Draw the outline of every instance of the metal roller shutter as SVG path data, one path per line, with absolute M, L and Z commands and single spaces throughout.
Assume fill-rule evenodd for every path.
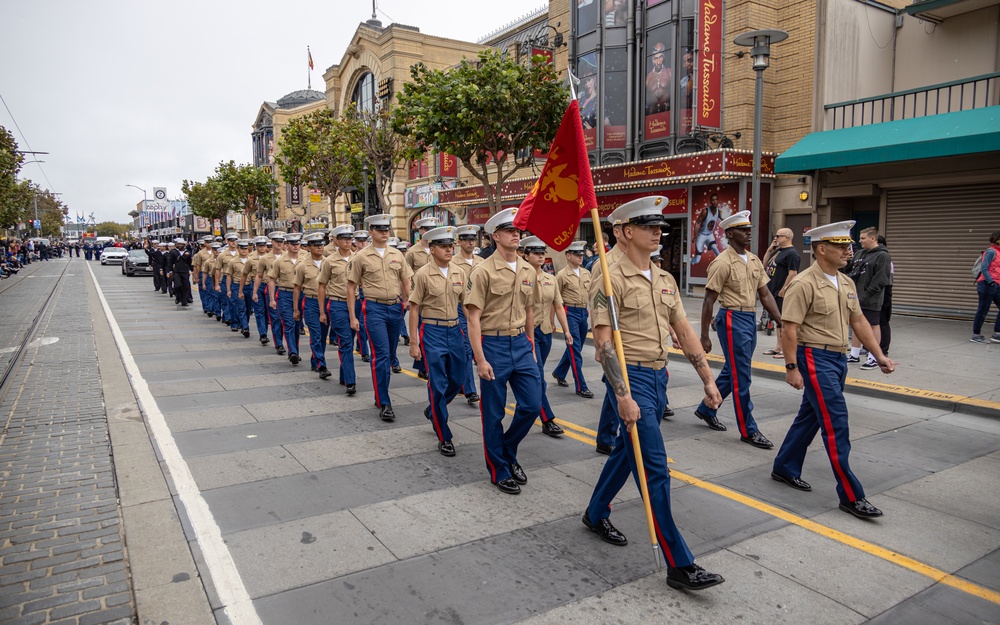
M 893 312 L 972 319 L 977 307 L 977 298 L 975 286 L 970 276 L 970 269 L 977 256 L 987 247 L 990 234 L 1000 227 L 1000 184 L 991 183 L 980 185 L 902 189 L 887 190 L 886 225 L 885 234 L 894 265 Z

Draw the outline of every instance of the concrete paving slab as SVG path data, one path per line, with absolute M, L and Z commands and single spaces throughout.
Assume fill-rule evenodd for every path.
M 151 358 L 145 362 L 141 362 L 136 358 L 139 369 L 142 374 L 147 380 L 156 378 L 157 374 L 165 372 L 180 371 L 189 372 L 202 369 L 202 366 L 196 361 L 189 359 L 167 359 Z
M 796 526 L 786 526 L 781 529 L 758 536 L 730 547 L 730 551 L 744 555 L 770 570 L 815 590 L 835 601 L 870 618 L 879 614 L 909 597 L 933 585 L 934 581 L 927 577 L 903 568 L 879 558 Z M 878 592 L 872 592 L 872 588 L 879 588 Z
M 728 433 L 714 433 L 688 437 L 681 440 L 667 442 L 667 453 L 674 462 L 670 467 L 704 479 L 708 479 L 740 472 L 753 468 L 765 467 L 769 470 L 775 452 L 757 449 L 741 442 Z M 671 426 L 662 426 L 661 429 Z
M 995 453 L 972 460 L 962 465 L 950 468 L 898 486 L 890 490 L 885 491 L 885 495 L 948 514 L 958 514 L 964 519 L 1000 530 L 1000 482 L 996 479 L 1000 472 L 1000 454 Z
M 209 430 L 237 425 L 258 422 L 243 406 L 226 406 L 224 407 L 216 407 L 209 410 L 199 409 L 180 410 L 164 415 L 165 420 L 172 432 L 176 433 L 197 430 Z
M 564 551 L 539 540 L 531 533 L 520 530 L 434 554 L 385 566 L 258 600 L 256 604 L 265 622 L 294 622 L 298 625 L 363 624 L 461 623 L 465 625 L 513 622 L 541 611 L 608 589 L 608 584 L 567 556 Z
M 947 586 L 937 584 L 932 587 L 914 596 L 886 611 L 869 621 L 869 625 L 894 625 L 898 624 L 915 625 L 995 625 L 1000 623 L 1000 612 L 995 604 Z
M 149 383 L 150 391 L 158 398 L 182 395 L 191 395 L 216 392 L 226 390 L 220 383 L 212 379 L 195 379 L 176 382 L 153 382 Z
M 144 623 L 168 623 L 172 625 L 208 625 L 214 622 L 214 617 L 205 596 L 205 591 L 200 577 L 184 578 L 184 574 L 178 574 L 172 583 L 135 591 L 137 611 L 142 617 Z
M 1000 436 L 1000 419 L 996 419 L 984 418 L 980 416 L 957 413 L 949 413 L 936 418 L 935 422 L 952 426 L 963 428 L 996 436 Z
M 277 386 L 286 386 L 302 382 L 299 378 L 300 372 L 277 364 L 268 367 L 269 371 L 258 375 L 249 375 L 245 367 L 242 373 L 236 372 L 227 375 L 222 372 L 221 368 L 214 368 L 210 374 L 224 390 L 230 391 Z
M 418 458 L 393 458 L 314 473 L 299 474 L 217 489 L 204 493 L 204 497 L 212 508 L 223 535 L 230 533 L 283 521 L 298 519 L 390 500 L 414 493 L 421 493 L 449 488 L 453 484 L 437 474 Z
M 825 625 L 846 625 L 863 622 L 864 616 L 798 583 L 761 566 L 752 560 L 721 550 L 698 561 L 705 568 L 723 575 L 727 580 L 724 586 L 695 594 L 671 590 L 665 584 L 664 573 L 652 574 L 632 582 L 518 622 L 522 625 L 563 625 L 567 623 L 594 625 L 609 623 L 696 623 L 704 625 L 742 623 L 752 624 Z
M 129 532 L 127 537 L 129 550 L 142 549 L 143 558 L 130 558 L 132 580 L 136 591 L 170 585 L 179 578 L 190 579 L 198 576 L 190 552 L 176 549 L 177 545 L 186 544 L 172 499 L 166 499 L 123 508 L 123 517 Z
M 226 542 L 232 552 L 250 596 L 256 598 L 341 576 L 353 572 L 378 566 L 397 560 L 391 552 L 346 509 L 334 513 L 315 516 L 235 533 L 227 537 Z M 287 620 L 274 622 L 296 622 Z
M 122 506 L 131 506 L 161 500 L 169 496 L 166 483 L 159 465 L 148 460 L 153 458 L 152 447 L 147 438 L 145 444 L 114 446 L 113 457 L 115 463 L 120 501 Z
M 956 576 L 961 577 L 984 587 L 1000 592 L 1000 549 L 993 551 L 965 567 L 955 573 Z
M 936 471 L 966 462 L 971 459 L 1000 449 L 1000 436 L 989 435 L 983 432 L 957 427 L 942 423 L 917 423 L 859 441 L 853 443 L 853 448 L 856 452 L 877 455 L 887 461 L 910 465 L 929 471 Z
M 518 496 L 503 495 L 486 480 L 442 491 L 427 492 L 367 506 L 351 508 L 354 515 L 367 527 L 400 559 L 404 559 L 563 517 L 567 511 L 583 510 L 591 492 L 578 481 L 550 468 L 529 472 L 529 482 Z
M 306 416 L 328 414 L 333 410 L 349 412 L 367 409 L 371 411 L 373 420 L 378 420 L 378 412 L 373 407 L 371 396 L 367 392 L 363 398 L 359 388 L 359 394 L 352 397 L 340 396 L 309 397 L 298 399 L 290 399 L 283 401 L 264 400 L 252 404 L 248 402 L 244 407 L 260 422 L 300 418 Z
M 305 398 L 326 397 L 325 389 L 318 388 L 313 380 L 302 380 L 297 383 L 283 386 L 232 391 L 221 391 L 179 396 L 161 397 L 157 400 L 161 410 L 165 413 L 180 410 L 197 408 L 210 409 L 217 407 L 253 404 L 258 402 L 298 400 Z
M 203 491 L 301 473 L 308 471 L 289 451 L 281 447 L 266 448 L 188 459 L 188 465 L 199 489 Z

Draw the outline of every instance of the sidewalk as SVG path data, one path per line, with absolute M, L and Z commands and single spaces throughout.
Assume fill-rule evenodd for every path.
M 878 370 L 862 371 L 856 363 L 849 366 L 847 387 L 853 391 L 879 394 L 888 392 L 910 396 L 916 401 L 936 403 L 951 403 L 960 411 L 971 410 L 981 414 L 1000 416 L 1000 344 L 974 344 L 969 339 L 972 333 L 970 322 L 908 316 L 894 315 L 891 320 L 892 338 L 889 356 L 899 364 L 895 372 L 887 377 Z M 784 378 L 783 360 L 764 355 L 764 351 L 775 348 L 777 337 L 759 330 L 757 350 L 754 357 L 755 371 L 770 376 Z M 692 325 L 700 332 L 701 298 L 684 297 L 684 305 Z M 720 356 L 717 338 L 713 332 L 713 353 Z M 972 401 L 957 401 L 956 398 L 970 398 Z

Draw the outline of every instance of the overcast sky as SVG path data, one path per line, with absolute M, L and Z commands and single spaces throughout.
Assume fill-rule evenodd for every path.
M 251 161 L 250 129 L 261 104 L 307 86 L 306 45 L 311 47 L 315 68 L 312 74 L 312 88 L 324 91 L 322 72 L 340 61 L 356 27 L 371 16 L 371 0 L 199 0 L 88 0 L 0 0 L 0 60 L 0 94 L 7 106 L 0 105 L 0 124 L 14 134 L 21 150 L 45 151 L 44 164 L 25 164 L 20 175 L 60 194 L 71 215 L 94 213 L 98 221 L 130 222 L 127 214 L 144 196 L 127 183 L 144 188 L 151 200 L 153 187 L 166 187 L 170 198 L 179 197 L 182 179 L 206 179 L 220 160 Z M 385 25 L 394 22 L 418 27 L 424 33 L 473 41 L 547 3 L 543 0 L 459 3 L 452 0 L 378 0 L 378 17 Z

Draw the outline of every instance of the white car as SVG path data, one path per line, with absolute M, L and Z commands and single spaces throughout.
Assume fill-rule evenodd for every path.
M 102 265 L 106 265 L 110 263 L 122 264 L 128 256 L 128 252 L 125 248 L 113 247 L 107 247 L 101 252 L 100 261 Z

